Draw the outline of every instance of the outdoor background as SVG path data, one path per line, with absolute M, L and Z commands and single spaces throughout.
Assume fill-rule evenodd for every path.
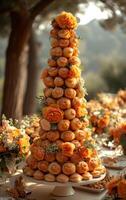
M 43 67 L 47 66 L 47 60 L 49 57 L 50 44 L 49 39 L 50 24 L 53 17 L 63 10 L 71 12 L 78 17 L 79 26 L 77 32 L 80 39 L 80 58 L 82 62 L 81 67 L 82 71 L 82 75 L 85 80 L 85 84 L 88 94 L 87 99 L 95 98 L 96 94 L 99 92 L 104 92 L 115 93 L 120 89 L 126 89 L 126 9 L 126 5 L 125 1 L 117 0 L 96 1 L 72 0 L 48 0 L 44 1 L 40 0 L 18 0 L 6 1 L 2 0 L 0 6 L 0 109 L 7 117 L 20 118 L 26 114 L 32 114 L 38 111 L 37 97 L 42 96 L 42 90 L 43 86 L 40 80 L 40 74 Z

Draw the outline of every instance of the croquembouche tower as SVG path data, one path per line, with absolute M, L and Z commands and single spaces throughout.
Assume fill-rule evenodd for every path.
M 78 46 L 79 40 L 75 31 L 77 27 L 77 20 L 71 13 L 61 12 L 52 22 L 52 28 L 50 32 L 51 49 L 50 54 L 51 56 L 48 61 L 48 65 L 42 72 L 41 78 L 45 85 L 44 94 L 44 103 L 42 109 L 42 115 L 40 122 L 41 129 L 39 138 L 35 140 L 31 146 L 31 153 L 26 161 L 27 165 L 24 169 L 25 174 L 39 180 L 43 180 L 51 182 L 57 181 L 61 183 L 72 182 L 79 182 L 83 180 L 89 180 L 101 176 L 105 171 L 104 167 L 103 167 L 96 151 L 94 141 L 91 136 L 91 132 L 89 128 L 89 122 L 87 116 L 87 111 L 86 107 L 84 83 L 81 79 L 80 60 L 78 56 Z

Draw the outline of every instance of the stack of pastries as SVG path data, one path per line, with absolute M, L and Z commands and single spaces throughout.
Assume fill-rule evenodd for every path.
M 51 48 L 50 53 L 51 56 L 48 61 L 48 65 L 42 72 L 41 78 L 45 85 L 44 94 L 44 101 L 42 109 L 42 116 L 40 120 L 40 137 L 34 141 L 34 142 L 31 146 L 31 153 L 26 160 L 27 165 L 24 169 L 25 174 L 39 180 L 43 180 L 51 182 L 57 181 L 62 183 L 71 182 L 79 182 L 83 180 L 87 180 L 99 177 L 105 172 L 105 168 L 103 167 L 96 150 L 94 141 L 91 136 L 91 132 L 89 128 L 89 124 L 86 106 L 84 82 L 81 78 L 81 71 L 79 67 L 81 63 L 80 59 L 78 57 L 78 48 L 79 40 L 75 30 L 77 27 L 77 20 L 71 13 L 61 12 L 52 22 L 52 29 L 50 33 Z

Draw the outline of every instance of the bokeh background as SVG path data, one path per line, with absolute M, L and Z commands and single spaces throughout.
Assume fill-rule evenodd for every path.
M 73 0 L 26 0 L 13 0 L 9 1 L 1 0 L 0 7 L 0 111 L 8 117 L 21 119 L 23 115 L 31 115 L 39 110 L 39 105 L 37 99 L 44 94 L 42 93 L 43 86 L 40 77 L 41 70 L 47 65 L 47 61 L 49 57 L 50 44 L 49 37 L 49 32 L 51 27 L 50 23 L 54 16 L 63 10 L 74 13 L 78 19 L 79 26 L 77 32 L 80 39 L 80 58 L 82 62 L 81 67 L 82 71 L 82 75 L 85 80 L 85 84 L 88 94 L 87 99 L 95 98 L 98 92 L 116 93 L 120 89 L 126 89 L 126 1 L 122 0 Z

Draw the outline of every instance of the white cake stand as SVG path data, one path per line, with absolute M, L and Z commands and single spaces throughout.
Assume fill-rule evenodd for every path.
M 79 182 L 80 183 L 75 183 L 71 182 L 65 183 L 52 182 L 42 181 L 36 180 L 32 178 L 28 178 L 31 179 L 29 180 L 40 185 L 40 183 L 51 186 L 55 186 L 55 187 L 51 193 L 52 195 L 60 197 L 64 197 L 72 195 L 76 194 L 75 193 L 75 191 L 72 186 L 82 185 L 86 185 L 94 183 L 104 179 L 106 175 L 107 174 L 105 174 L 101 175 L 99 178 L 95 178 L 91 180 L 87 180 Z

